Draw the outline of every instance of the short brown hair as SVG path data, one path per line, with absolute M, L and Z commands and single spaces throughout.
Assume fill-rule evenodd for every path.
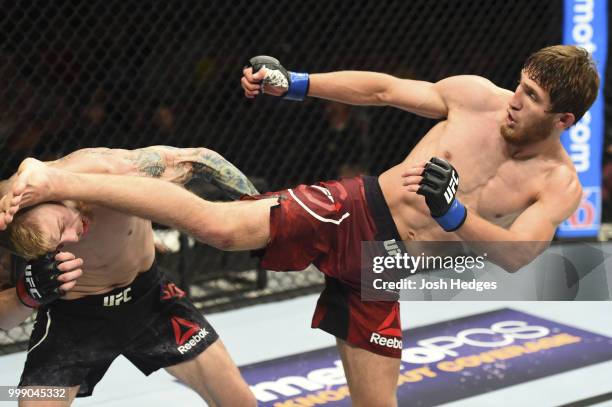
M 596 66 L 590 55 L 584 48 L 567 45 L 556 45 L 541 49 L 528 57 L 523 67 L 523 71 L 540 86 L 549 93 L 553 112 L 558 113 L 564 113 L 568 112 L 574 114 L 576 123 L 583 116 L 596 99 L 600 81 Z
M 48 237 L 42 232 L 40 224 L 28 215 L 31 210 L 37 208 L 34 206 L 16 214 L 13 220 L 7 227 L 5 231 L 0 232 L 0 245 L 11 251 L 19 256 L 29 260 L 39 257 L 55 249 L 49 243 Z

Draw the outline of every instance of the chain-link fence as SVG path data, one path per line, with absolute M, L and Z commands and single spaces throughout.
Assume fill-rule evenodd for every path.
M 239 83 L 242 68 L 251 55 L 272 54 L 291 70 L 317 72 L 350 69 L 381 71 L 404 77 L 434 81 L 457 73 L 483 75 L 502 87 L 513 88 L 524 60 L 533 50 L 561 41 L 562 1 L 497 0 L 481 1 L 437 0 L 390 1 L 356 0 L 310 1 L 138 1 L 134 0 L 76 1 L 20 1 L 0 3 L 0 138 L 2 179 L 11 175 L 25 156 L 51 160 L 82 147 L 137 148 L 158 143 L 181 147 L 204 146 L 219 152 L 250 176 L 261 179 L 267 190 L 360 172 L 376 174 L 400 161 L 435 122 L 389 108 L 359 108 L 313 99 L 298 104 L 265 97 L 252 101 L 244 98 Z M 215 271 L 255 269 L 257 263 L 240 254 L 222 254 L 197 245 L 192 248 L 183 236 L 181 250 L 164 258 L 171 273 L 181 268 L 188 270 L 185 280 L 194 295 L 212 307 L 230 306 L 235 298 L 266 298 L 272 292 L 299 292 L 322 284 L 318 273 L 233 273 L 234 278 L 219 279 Z M 27 332 L 22 327 L 3 340 L 11 343 L 27 337 Z M 227 296 L 232 291 L 241 295 Z

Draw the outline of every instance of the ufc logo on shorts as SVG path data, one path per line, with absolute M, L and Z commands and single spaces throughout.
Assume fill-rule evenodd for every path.
M 454 197 L 459 183 L 459 180 L 457 175 L 455 171 L 453 171 L 451 175 L 451 179 L 449 184 L 444 194 L 447 203 L 450 204 Z
M 106 296 L 104 298 L 104 307 L 117 306 L 128 302 L 132 299 L 129 294 L 131 290 L 131 287 L 129 287 L 117 294 Z

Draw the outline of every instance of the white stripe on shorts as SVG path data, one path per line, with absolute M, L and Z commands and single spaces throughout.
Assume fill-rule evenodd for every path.
M 48 335 L 50 326 L 51 324 L 50 309 L 48 309 L 47 312 L 47 321 L 45 334 L 43 336 L 40 341 L 39 341 L 26 352 L 29 353 L 32 351 L 44 341 Z
M 295 194 L 292 189 L 287 189 L 290 194 L 303 209 L 312 216 L 318 220 L 322 222 L 328 223 L 332 223 L 338 225 L 340 225 L 343 220 L 350 216 L 349 212 L 344 213 L 339 220 L 321 217 L 321 216 L 317 214 L 305 205 Z

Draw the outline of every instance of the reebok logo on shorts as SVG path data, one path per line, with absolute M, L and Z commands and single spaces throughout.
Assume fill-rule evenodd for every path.
M 394 337 L 390 338 L 384 337 L 377 333 L 372 333 L 370 340 L 371 344 L 372 343 L 390 348 L 401 349 L 403 348 L 402 340 L 398 339 Z
M 171 320 L 176 343 L 178 345 L 177 350 L 182 354 L 186 353 L 195 346 L 207 336 L 209 332 L 195 323 L 186 320 L 175 316 Z
M 402 337 L 401 329 L 392 326 L 397 317 L 397 308 L 394 308 L 376 330 L 378 332 L 373 332 L 369 342 L 390 348 L 402 349 L 403 347 L 402 339 L 397 339 Z M 382 335 L 393 336 L 390 338 Z

